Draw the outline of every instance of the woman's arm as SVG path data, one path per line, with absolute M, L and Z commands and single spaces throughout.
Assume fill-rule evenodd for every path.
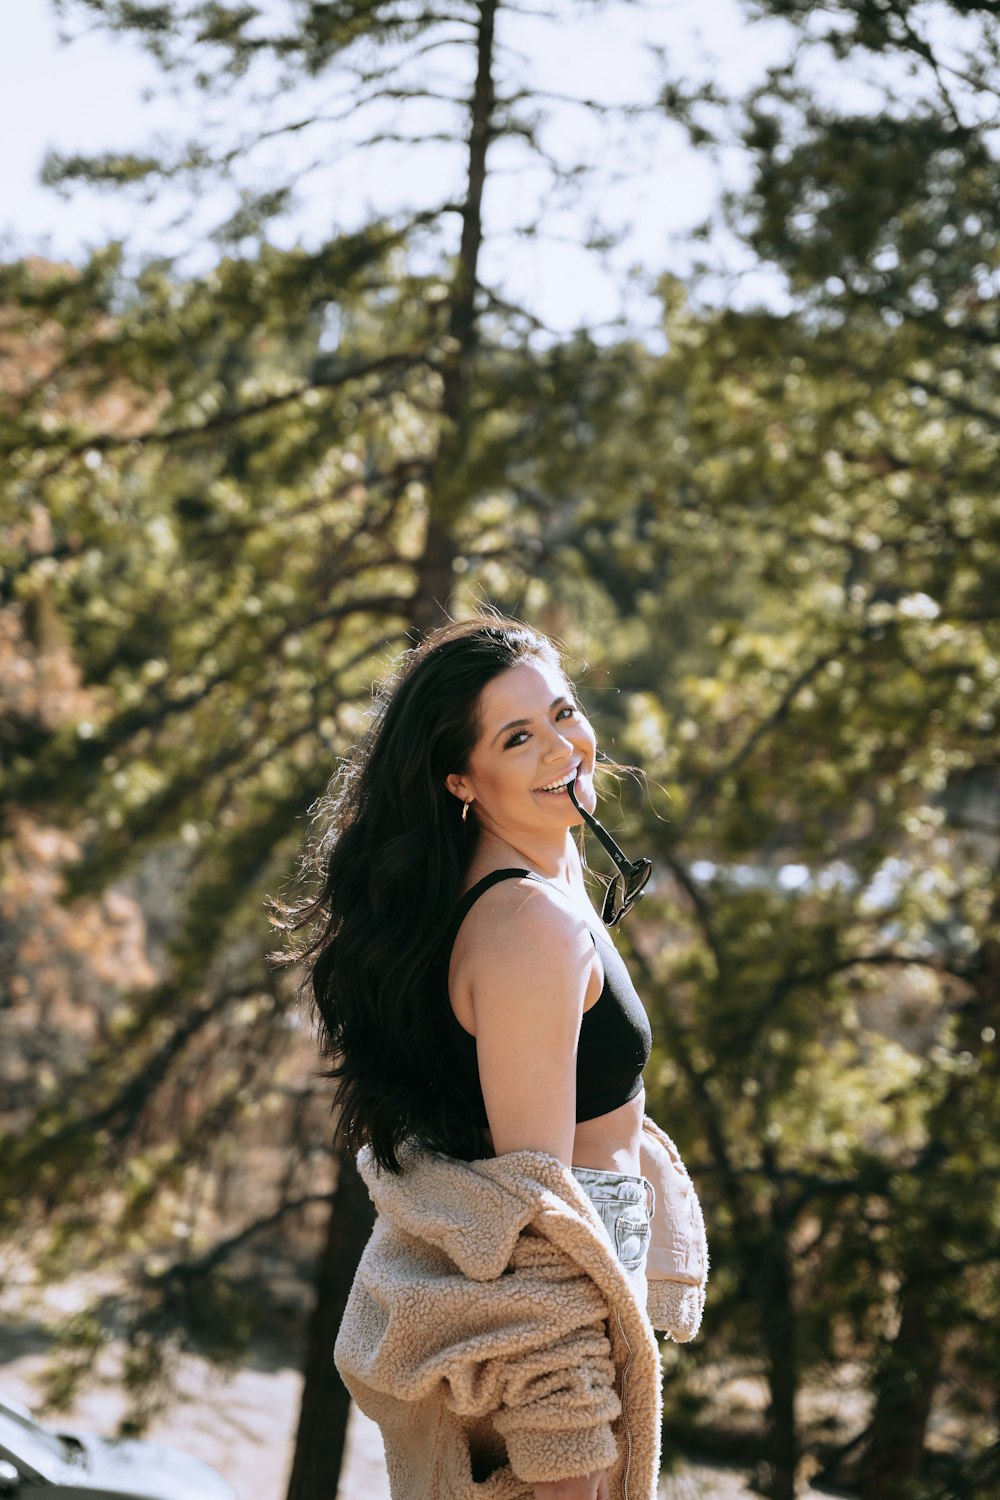
M 571 1166 L 576 1115 L 576 1056 L 581 1020 L 589 984 L 595 973 L 595 949 L 587 925 L 538 884 L 511 883 L 493 892 L 488 908 L 481 902 L 478 922 L 470 929 L 464 967 L 469 980 L 474 1016 L 480 1079 L 495 1154 L 522 1149 L 543 1151 Z
M 497 899 L 471 934 L 469 964 L 480 1078 L 495 1154 L 522 1149 L 542 1150 L 570 1166 L 572 1162 L 576 1107 L 576 1056 L 580 1026 L 588 989 L 595 972 L 594 946 L 586 925 L 536 884 L 500 892 L 505 911 Z M 587 1475 L 533 1484 L 536 1500 L 609 1500 L 607 1471 L 602 1469 Z

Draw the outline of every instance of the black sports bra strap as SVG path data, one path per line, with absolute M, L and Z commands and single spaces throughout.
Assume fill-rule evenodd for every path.
M 449 955 L 462 922 L 479 896 L 494 885 L 504 880 L 514 878 L 529 878 L 545 883 L 544 877 L 526 869 L 516 868 L 502 868 L 491 872 L 474 884 L 461 898 L 455 910 L 446 941 L 446 950 Z

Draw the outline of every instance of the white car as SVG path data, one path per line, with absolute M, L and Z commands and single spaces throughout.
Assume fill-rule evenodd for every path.
M 35 1421 L 25 1406 L 0 1396 L 0 1496 L 16 1497 L 20 1500 L 46 1500 L 51 1490 L 52 1500 L 235 1500 L 235 1491 L 210 1466 L 170 1448 L 139 1440 L 112 1440 L 76 1430 L 55 1432 Z

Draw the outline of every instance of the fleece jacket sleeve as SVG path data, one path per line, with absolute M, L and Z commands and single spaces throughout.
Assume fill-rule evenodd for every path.
M 493 1417 L 494 1427 L 504 1438 L 512 1471 L 525 1482 L 550 1481 L 578 1476 L 611 1466 L 618 1454 L 610 1423 L 621 1414 L 621 1405 L 614 1386 L 614 1370 L 606 1328 L 607 1306 L 593 1282 L 560 1250 L 528 1229 L 521 1235 L 503 1279 L 517 1284 L 517 1299 L 535 1329 L 505 1361 L 499 1407 Z

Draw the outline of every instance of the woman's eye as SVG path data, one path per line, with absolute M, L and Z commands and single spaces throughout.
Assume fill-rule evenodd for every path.
M 522 737 L 528 736 L 528 731 L 522 729 L 514 732 L 505 743 L 503 748 L 508 749 L 524 742 Z M 577 705 L 569 704 L 562 707 L 556 715 L 556 720 L 561 719 L 565 714 L 574 715 L 578 713 Z

